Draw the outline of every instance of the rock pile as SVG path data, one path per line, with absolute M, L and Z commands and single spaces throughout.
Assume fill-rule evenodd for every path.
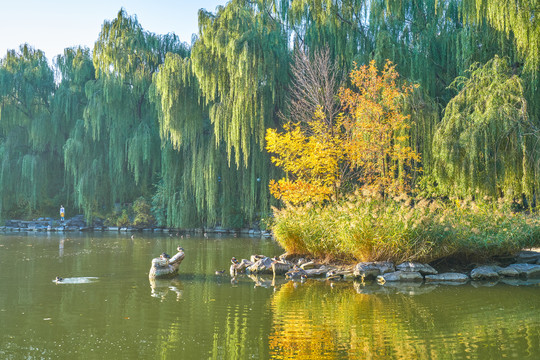
M 375 281 L 380 285 L 388 285 L 394 283 L 460 284 L 472 281 L 492 281 L 502 279 L 540 279 L 540 251 L 529 251 L 519 252 L 514 259 L 514 263 L 504 267 L 496 265 L 486 265 L 478 266 L 469 272 L 447 272 L 439 273 L 432 265 L 413 262 L 406 262 L 396 265 L 391 262 L 361 262 L 353 266 L 333 266 L 319 263 L 315 260 L 309 260 L 302 258 L 294 258 L 286 254 L 273 258 L 262 255 L 252 255 L 250 260 L 244 259 L 240 261 L 233 258 L 231 268 L 231 277 L 243 273 L 254 275 L 267 274 L 284 275 L 286 279 L 299 280 L 318 277 L 333 281 L 344 279 L 358 280 L 362 282 L 369 281 Z

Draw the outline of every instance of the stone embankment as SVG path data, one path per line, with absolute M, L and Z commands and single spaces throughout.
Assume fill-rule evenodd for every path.
M 206 236 L 209 234 L 224 235 L 238 235 L 267 237 L 268 238 L 272 236 L 270 232 L 256 229 L 227 229 L 219 227 L 211 228 L 178 229 L 152 226 L 144 227 L 128 227 L 106 226 L 103 220 L 96 220 L 92 225 L 88 225 L 84 219 L 83 215 L 78 215 L 63 222 L 50 218 L 41 218 L 29 221 L 23 220 L 7 220 L 4 226 L 0 226 L 0 231 L 7 232 L 65 232 L 88 231 L 134 232 L 146 232 L 163 233 L 180 234 L 191 233 L 200 234 Z
M 322 278 L 330 281 L 353 280 L 383 286 L 390 286 L 398 283 L 441 284 L 456 284 L 502 281 L 507 283 L 518 282 L 540 283 L 540 249 L 535 249 L 520 252 L 513 257 L 507 266 L 493 265 L 484 265 L 478 266 L 467 272 L 440 272 L 430 265 L 412 262 L 407 262 L 396 265 L 391 262 L 362 262 L 355 265 L 343 266 L 322 264 L 316 261 L 303 258 L 295 258 L 285 254 L 275 258 L 271 258 L 261 255 L 254 255 L 249 259 L 243 259 L 239 262 L 235 257 L 231 261 L 230 274 L 234 277 L 240 274 L 284 276 L 286 279 L 303 280 L 310 278 Z

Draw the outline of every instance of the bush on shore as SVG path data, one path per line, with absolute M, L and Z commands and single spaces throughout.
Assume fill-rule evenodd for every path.
M 446 258 L 453 258 L 470 261 L 482 261 L 497 256 L 504 256 L 513 254 L 524 248 L 540 247 L 540 220 L 537 216 L 513 212 L 504 204 L 481 204 L 470 201 L 415 200 L 404 197 L 384 200 L 352 195 L 347 201 L 333 202 L 326 205 L 317 205 L 309 204 L 298 206 L 289 205 L 282 209 L 275 209 L 272 229 L 277 240 L 287 252 L 295 254 L 310 254 L 316 257 L 354 261 L 378 261 L 389 260 L 397 263 L 405 261 L 417 261 L 427 263 Z

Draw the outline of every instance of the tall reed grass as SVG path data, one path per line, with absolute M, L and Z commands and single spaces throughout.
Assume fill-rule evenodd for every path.
M 301 206 L 287 206 L 282 209 L 275 209 L 272 229 L 277 240 L 287 252 L 297 254 L 310 254 L 318 258 L 340 259 L 352 261 L 373 261 L 390 260 L 395 262 L 410 261 L 431 262 L 445 258 L 457 258 L 470 261 L 486 260 L 495 256 L 504 256 L 513 254 L 524 248 L 540 247 L 540 220 L 539 216 L 512 212 L 508 208 L 494 204 L 481 204 L 470 202 L 431 200 L 413 200 L 405 197 L 388 200 L 384 200 L 355 196 L 346 201 L 331 203 L 324 206 L 308 204 Z

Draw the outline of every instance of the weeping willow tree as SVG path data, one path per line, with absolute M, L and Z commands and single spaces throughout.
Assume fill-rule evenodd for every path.
M 280 107 L 288 77 L 288 52 L 286 35 L 279 23 L 274 20 L 265 9 L 266 3 L 243 0 L 233 0 L 224 7 L 219 7 L 216 15 L 200 10 L 199 15 L 199 37 L 193 46 L 192 55 L 193 70 L 198 80 L 206 103 L 209 107 L 210 119 L 213 125 L 216 141 L 224 141 L 229 157 L 238 165 L 249 165 L 249 158 L 261 152 L 264 147 L 265 126 L 276 123 L 275 109 Z
M 153 201 L 165 209 L 165 216 L 168 226 L 187 227 L 218 224 L 228 227 L 241 227 L 258 219 L 269 209 L 270 198 L 267 187 L 272 170 L 268 156 L 260 149 L 261 141 L 259 133 L 265 130 L 266 123 L 274 121 L 275 102 L 282 96 L 274 87 L 281 85 L 278 77 L 283 75 L 274 73 L 284 70 L 272 65 L 284 60 L 276 58 L 264 64 L 265 56 L 281 49 L 257 49 L 258 46 L 278 46 L 262 38 L 263 28 L 250 29 L 249 26 L 257 26 L 257 20 L 253 8 L 247 8 L 242 4 L 230 3 L 209 22 L 203 33 L 207 35 L 196 41 L 191 59 L 170 53 L 154 77 L 153 97 L 158 109 L 160 124 L 160 132 L 163 143 L 162 158 L 162 178 Z M 236 30 L 222 24 L 211 28 L 212 22 L 225 22 L 225 17 L 237 11 L 243 14 L 242 24 L 248 33 L 235 40 Z M 229 31 L 231 49 L 224 49 L 209 42 L 215 31 Z M 213 58 L 201 48 L 213 45 L 221 60 Z M 223 83 L 213 83 L 213 76 L 224 79 Z M 232 51 L 235 47 L 240 49 L 239 60 Z M 200 16 L 211 16 L 205 12 Z M 214 70 L 223 72 L 217 75 Z
M 515 39 L 518 48 L 523 55 L 526 71 L 533 72 L 536 76 L 540 69 L 540 6 L 537 0 L 463 0 L 463 12 L 471 22 L 487 22 L 496 29 Z
M 63 162 L 61 154 L 62 138 L 58 124 L 55 124 L 51 113 L 51 99 L 55 87 L 53 73 L 42 51 L 34 49 L 27 45 L 22 45 L 18 51 L 10 50 L 0 62 L 0 216 L 28 217 L 37 212 L 47 212 L 51 210 L 51 200 L 58 190 L 57 179 L 62 179 Z
M 173 35 L 158 36 L 144 31 L 135 17 L 129 17 L 122 9 L 113 21 L 105 21 L 94 47 L 93 60 L 96 79 L 87 82 L 85 86 L 87 101 L 82 121 L 78 121 L 65 147 L 65 159 L 67 172 L 71 179 L 75 193 L 75 203 L 83 209 L 87 219 L 91 218 L 96 211 L 107 211 L 116 202 L 130 202 L 141 195 L 150 196 L 153 183 L 157 181 L 157 175 L 160 171 L 160 160 L 161 156 L 157 115 L 154 107 L 149 100 L 149 90 L 153 74 L 164 60 L 167 52 L 185 52 L 185 46 Z
M 315 52 L 328 49 L 331 56 L 347 74 L 352 67 L 352 60 L 356 58 L 359 53 L 368 54 L 373 50 L 373 43 L 370 37 L 370 24 L 369 13 L 372 1 L 362 0 L 332 0 L 328 1 L 314 0 L 273 0 L 273 5 L 276 10 L 276 18 L 280 19 L 285 26 L 295 46 L 306 52 Z
M 55 92 L 53 100 L 53 114 L 55 129 L 55 133 L 62 135 L 56 137 L 61 143 L 63 150 L 69 149 L 72 144 L 72 139 L 68 140 L 72 131 L 78 122 L 82 122 L 84 109 L 87 103 L 85 92 L 85 84 L 89 81 L 95 79 L 95 72 L 89 48 L 66 48 L 63 54 L 55 58 L 55 63 L 58 76 L 61 80 Z M 66 204 L 71 207 L 74 199 L 74 191 L 71 181 L 64 182 L 64 177 L 59 174 L 55 178 L 62 182 L 57 188 L 64 190 L 60 193 L 57 203 Z
M 525 92 L 528 102 L 528 112 L 535 122 L 540 123 L 540 98 L 537 93 L 540 88 L 540 3 L 536 0 L 463 0 L 463 14 L 471 24 L 486 23 L 505 35 L 516 44 L 521 57 L 512 65 L 522 71 L 521 76 L 524 80 Z
M 220 7 L 215 15 L 201 10 L 199 14 L 199 35 L 192 48 L 191 59 L 170 55 L 155 77 L 155 99 L 160 116 L 161 135 L 164 142 L 162 180 L 155 198 L 167 207 L 167 224 L 177 226 L 190 226 L 204 224 L 240 227 L 257 219 L 269 209 L 270 198 L 267 186 L 273 170 L 269 157 L 263 149 L 266 126 L 278 122 L 276 113 L 282 102 L 288 77 L 288 58 L 287 39 L 279 24 L 264 10 L 265 2 L 231 1 L 224 7 Z
M 435 175 L 440 184 L 448 193 L 464 197 L 482 197 L 486 195 L 498 198 L 503 196 L 511 200 L 520 200 L 523 194 L 532 203 L 534 194 L 538 194 L 540 169 L 539 128 L 529 119 L 522 81 L 519 77 L 513 74 L 505 59 L 496 57 L 482 66 L 476 64 L 471 67 L 469 76 L 457 78 L 453 84 L 459 92 L 447 105 L 441 124 L 434 138 Z

